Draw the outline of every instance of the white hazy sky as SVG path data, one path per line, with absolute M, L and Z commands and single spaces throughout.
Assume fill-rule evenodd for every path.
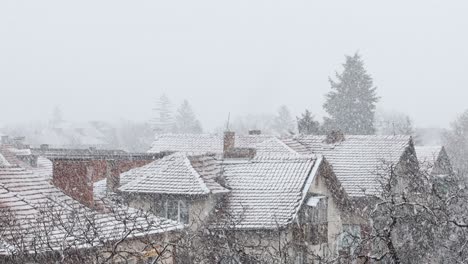
M 249 113 L 274 112 L 280 104 L 287 104 L 296 115 L 307 107 L 319 116 L 323 115 L 322 106 L 325 93 L 329 90 L 328 77 L 341 68 L 345 55 L 359 51 L 363 56 L 368 70 L 372 75 L 381 97 L 380 107 L 408 113 L 421 126 L 445 126 L 459 113 L 468 108 L 468 33 L 468 1 L 397 0 L 382 1 L 254 0 L 221 1 L 217 0 L 129 1 L 53 1 L 43 0 L 39 1 L 1 0 L 0 6 L 0 124 L 48 119 L 55 105 L 62 107 L 65 118 L 78 121 L 102 119 L 113 120 L 120 118 L 143 120 L 151 118 L 151 111 L 155 99 L 165 92 L 176 105 L 185 98 L 190 101 L 205 127 L 212 128 L 222 124 L 230 111 L 233 116 Z

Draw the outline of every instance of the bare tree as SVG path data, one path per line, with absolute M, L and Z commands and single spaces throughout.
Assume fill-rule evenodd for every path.
M 20 216 L 15 212 L 7 211 L 1 213 L 0 223 L 3 251 L 0 263 L 135 263 L 133 261 L 151 261 L 155 263 L 165 263 L 172 260 L 172 243 L 165 236 L 177 227 L 176 222 L 158 218 L 151 214 L 143 211 L 116 205 L 112 202 L 102 201 L 99 209 L 91 210 L 76 203 L 49 200 L 35 209 L 36 214 L 28 216 Z
M 232 215 L 224 208 L 224 202 L 222 198 L 216 205 L 212 215 L 207 218 L 201 213 L 195 216 L 196 228 L 186 228 L 184 234 L 178 238 L 177 245 L 176 259 L 177 263 L 227 263 L 231 264 L 244 263 L 307 263 L 314 261 L 313 263 L 337 263 L 338 259 L 328 246 L 327 235 L 316 243 L 323 253 L 327 250 L 329 254 L 321 254 L 307 242 L 304 234 L 309 234 L 310 226 L 295 222 L 286 227 L 278 225 L 273 228 L 247 229 L 241 225 L 244 218 L 243 213 Z
M 468 199 L 464 181 L 458 175 L 433 175 L 429 166 L 423 166 L 404 169 L 404 166 L 384 163 L 379 179 L 380 183 L 380 192 L 376 195 L 368 196 L 365 204 L 362 208 L 364 218 L 368 220 L 368 229 L 358 234 L 345 234 L 347 241 L 347 254 L 342 257 L 346 259 L 359 259 L 364 263 L 372 263 L 376 261 L 388 263 L 466 263 L 468 259 L 466 248 L 468 241 L 466 235 L 467 227 L 466 206 Z

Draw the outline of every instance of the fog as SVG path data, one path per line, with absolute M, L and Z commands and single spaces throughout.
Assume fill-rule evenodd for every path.
M 279 1 L 68 1 L 13 1 L 0 2 L 0 125 L 48 119 L 55 106 L 60 106 L 66 119 L 75 121 L 128 119 L 133 120 L 147 120 L 151 118 L 155 101 L 163 92 L 177 105 L 187 98 L 206 130 L 217 128 L 227 119 L 228 113 L 237 116 L 253 113 L 272 113 L 285 103 L 296 116 L 306 108 L 319 117 L 323 116 L 324 95 L 330 88 L 328 77 L 340 70 L 346 54 L 360 53 L 381 97 L 378 107 L 403 112 L 411 116 L 417 126 L 444 127 L 466 108 L 468 59 L 466 30 L 468 22 L 466 1 Z

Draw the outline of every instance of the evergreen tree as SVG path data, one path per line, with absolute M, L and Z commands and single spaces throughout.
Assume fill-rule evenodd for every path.
M 337 129 L 348 134 L 374 134 L 375 130 L 373 121 L 376 105 L 379 99 L 376 93 L 376 87 L 374 87 L 372 78 L 365 70 L 363 61 L 358 53 L 353 56 L 346 56 L 346 62 L 343 64 L 344 70 L 341 74 L 336 73 L 336 81 L 329 79 L 332 90 L 326 96 L 326 100 L 324 107 L 330 117 L 325 119 L 325 129 Z
M 199 121 L 196 117 L 190 105 L 187 100 L 184 100 L 184 101 L 180 107 L 178 108 L 176 118 L 176 132 L 179 133 L 202 133 L 202 129 L 201 125 Z
M 283 105 L 278 109 L 278 112 L 276 118 L 275 116 L 274 125 L 274 130 L 280 135 L 287 135 L 294 134 L 296 129 L 296 125 L 287 106 Z
M 298 129 L 299 133 L 308 135 L 313 134 L 319 134 L 320 124 L 319 122 L 314 120 L 314 117 L 309 110 L 306 109 L 304 113 L 303 113 L 301 117 L 297 117 Z
M 153 121 L 153 129 L 158 133 L 168 133 L 173 132 L 174 128 L 174 120 L 171 102 L 165 94 L 163 94 L 156 103 L 156 105 L 153 110 L 155 114 Z

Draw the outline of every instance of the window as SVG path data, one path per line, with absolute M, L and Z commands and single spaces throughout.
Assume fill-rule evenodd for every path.
M 323 196 L 313 196 L 309 198 L 307 202 L 308 208 L 305 212 L 305 221 L 311 223 L 317 223 L 315 224 L 326 223 L 328 220 L 328 213 L 327 215 L 328 209 L 328 205 L 327 198 Z
M 167 205 L 166 210 L 167 218 L 174 220 L 179 221 L 179 208 L 178 201 L 176 200 L 170 200 L 166 203 Z
M 313 245 L 317 245 L 328 242 L 328 207 L 327 198 L 323 196 L 313 196 L 308 199 L 307 203 L 307 207 L 304 211 L 303 221 L 303 225 L 305 240 L 309 242 Z
M 184 223 L 189 223 L 189 212 L 187 204 L 183 201 L 178 201 L 179 215 L 179 222 Z
M 181 223 L 188 224 L 189 222 L 189 208 L 186 202 L 181 200 L 164 200 L 160 216 L 177 221 Z
M 339 250 L 343 250 L 348 251 L 349 249 L 352 253 L 354 249 L 355 249 L 361 238 L 361 229 L 360 225 L 343 225 L 343 231 L 339 238 Z
M 304 253 L 301 251 L 297 251 L 296 254 L 294 262 L 294 264 L 302 264 L 306 263 L 304 261 Z

